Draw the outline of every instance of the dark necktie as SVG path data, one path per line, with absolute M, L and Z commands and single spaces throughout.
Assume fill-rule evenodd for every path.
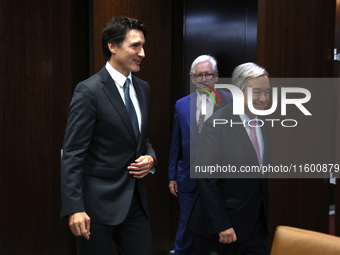
M 124 94 L 125 104 L 131 120 L 135 135 L 137 140 L 138 140 L 139 136 L 139 128 L 138 121 L 135 109 L 131 100 L 129 90 L 130 81 L 128 77 L 124 85 Z

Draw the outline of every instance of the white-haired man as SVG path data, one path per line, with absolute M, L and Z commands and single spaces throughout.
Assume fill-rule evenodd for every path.
M 207 94 L 209 93 L 215 97 L 214 86 L 218 79 L 217 63 L 215 58 L 209 55 L 201 55 L 194 60 L 191 67 L 190 76 L 192 82 L 196 87 L 196 91 L 187 96 L 182 98 L 176 102 L 169 162 L 169 188 L 171 193 L 178 198 L 180 210 L 179 222 L 175 242 L 175 254 L 187 255 L 193 254 L 192 239 L 192 235 L 187 226 L 188 219 L 191 207 L 194 200 L 196 189 L 196 181 L 190 178 L 190 164 L 194 157 L 194 152 L 204 121 L 208 119 L 216 109 L 220 108 L 221 104 L 226 105 L 231 101 L 231 97 L 230 93 L 220 90 L 217 92 L 221 100 L 215 99 L 218 103 L 214 104 L 214 99 Z M 206 103 L 206 111 L 204 115 L 201 111 L 201 104 L 205 97 Z
M 207 178 L 197 179 L 197 188 L 198 192 L 190 218 L 190 225 L 194 235 L 194 255 L 219 254 L 268 254 L 267 239 L 268 233 L 267 229 L 268 223 L 268 194 L 267 179 L 263 178 L 247 178 L 249 177 L 233 179 L 227 172 L 223 178 Z M 267 72 L 259 66 L 253 63 L 246 63 L 236 67 L 233 72 L 232 83 L 237 86 L 243 91 L 245 113 L 241 115 L 233 115 L 233 103 L 215 112 L 204 125 L 197 148 L 195 165 L 200 166 L 205 165 L 210 166 L 215 165 L 235 167 L 236 171 L 240 170 L 242 166 L 259 166 L 270 163 L 270 148 L 268 131 L 266 125 L 256 124 L 258 117 L 248 109 L 248 97 L 252 97 L 252 104 L 256 110 L 264 110 L 269 102 L 270 86 Z M 214 125 L 214 119 L 224 119 L 235 125 Z M 247 91 L 252 88 L 252 95 Z M 247 125 L 241 123 L 252 123 Z

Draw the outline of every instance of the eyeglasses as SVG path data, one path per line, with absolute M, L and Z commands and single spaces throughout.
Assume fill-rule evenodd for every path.
M 215 73 L 208 73 L 206 74 L 192 74 L 192 76 L 198 80 L 202 80 L 204 76 L 207 80 L 209 80 L 215 77 Z

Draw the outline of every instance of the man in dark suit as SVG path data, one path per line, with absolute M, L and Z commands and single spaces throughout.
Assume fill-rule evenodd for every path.
M 196 198 L 190 218 L 190 226 L 194 233 L 194 255 L 221 254 L 268 254 L 267 242 L 268 208 L 268 193 L 267 180 L 255 174 L 250 178 L 246 175 L 236 175 L 226 172 L 223 177 L 219 176 L 197 179 L 198 194 Z M 248 96 L 252 97 L 252 104 L 256 110 L 264 110 L 269 100 L 270 87 L 267 71 L 253 63 L 245 63 L 235 68 L 232 76 L 233 84 L 237 86 L 243 91 L 245 115 L 233 115 L 233 104 L 228 105 L 215 112 L 205 124 L 200 137 L 196 156 L 195 167 L 210 166 L 233 166 L 237 171 L 242 170 L 241 166 L 257 166 L 259 170 L 261 165 L 268 164 L 270 159 L 270 147 L 267 126 L 263 125 L 264 121 L 260 121 L 248 108 Z M 216 120 L 227 120 L 229 124 L 221 125 L 216 125 Z M 248 88 L 252 88 L 252 94 L 249 94 Z M 237 179 L 230 177 L 235 175 Z
M 179 223 L 176 235 L 174 251 L 176 255 L 186 255 L 193 254 L 192 239 L 192 235 L 187 226 L 190 210 L 194 200 L 196 189 L 196 181 L 190 178 L 190 153 L 192 161 L 194 158 L 194 153 L 193 149 L 196 147 L 199 135 L 199 131 L 202 127 L 203 122 L 209 118 L 213 112 L 221 107 L 221 104 L 217 97 L 208 86 L 214 87 L 218 79 L 217 61 L 214 57 L 207 55 L 201 55 L 194 60 L 191 67 L 190 76 L 192 83 L 197 87 L 196 91 L 187 96 L 182 98 L 176 102 L 175 109 L 175 115 L 173 125 L 169 162 L 169 188 L 171 193 L 178 198 L 180 211 Z M 203 95 L 207 96 L 207 91 L 214 94 L 215 100 L 219 104 L 214 105 L 214 100 L 209 96 L 203 100 L 207 101 L 206 107 L 207 111 L 201 118 L 202 123 L 199 123 L 201 106 Z M 223 106 L 227 104 L 231 101 L 231 94 L 221 90 L 217 90 Z
M 91 255 L 95 254 L 112 255 L 112 238 L 115 243 L 119 254 L 137 254 L 144 255 L 152 253 L 151 232 L 146 194 L 143 179 L 149 172 L 153 171 L 156 158 L 155 153 L 148 139 L 149 107 L 149 100 L 150 89 L 148 84 L 130 73 L 140 71 L 140 63 L 145 56 L 143 47 L 145 42 L 146 29 L 140 21 L 125 17 L 114 17 L 105 27 L 102 34 L 102 47 L 107 63 L 98 73 L 77 85 L 71 103 L 64 141 L 61 168 L 61 180 L 62 200 L 61 217 L 69 217 L 69 224 L 72 232 L 77 238 L 77 250 L 80 255 Z

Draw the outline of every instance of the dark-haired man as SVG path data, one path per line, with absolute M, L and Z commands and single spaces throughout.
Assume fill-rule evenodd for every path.
M 131 72 L 139 72 L 141 60 L 145 57 L 144 48 L 146 30 L 143 24 L 138 20 L 125 17 L 114 17 L 105 27 L 102 34 L 102 41 L 103 53 L 108 63 L 96 74 L 78 84 L 72 98 L 64 140 L 61 170 L 62 205 L 61 216 L 68 216 L 72 233 L 77 237 L 77 248 L 78 254 L 85 255 L 95 254 L 106 255 L 112 255 L 112 240 L 114 240 L 119 254 L 137 254 L 144 255 L 152 253 L 151 233 L 146 195 L 143 179 L 149 172 L 154 170 L 156 158 L 155 153 L 148 139 L 149 94 L 150 90 L 148 83 L 135 77 Z

